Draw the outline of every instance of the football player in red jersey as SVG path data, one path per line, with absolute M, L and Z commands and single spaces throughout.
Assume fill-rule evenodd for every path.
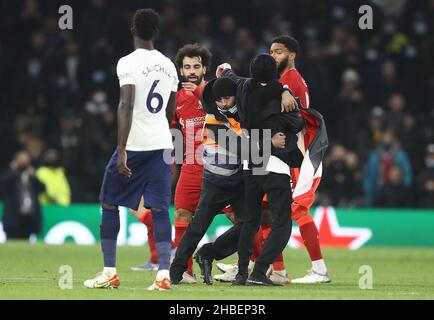
M 201 141 L 202 131 L 206 114 L 200 103 L 201 94 L 206 83 L 204 77 L 210 66 L 211 60 L 211 54 L 209 50 L 197 44 L 187 44 L 178 50 L 175 61 L 180 71 L 180 75 L 184 80 L 182 83 L 182 87 L 178 92 L 176 98 L 176 111 L 172 126 L 174 126 L 179 123 L 183 132 L 184 150 L 184 159 L 175 192 L 175 214 L 174 218 L 175 234 L 174 242 L 177 247 L 188 225 L 190 220 L 196 209 L 200 197 L 203 168 L 202 158 L 203 148 Z M 194 275 L 192 265 L 192 258 L 189 258 L 187 274 L 184 273 L 183 282 L 190 283 L 195 283 Z
M 293 279 L 291 283 L 319 283 L 330 282 L 331 279 L 322 256 L 319 239 L 319 234 L 309 209 L 313 202 L 315 192 L 320 182 L 320 177 L 311 177 L 300 172 L 300 168 L 291 168 L 291 175 L 293 184 L 292 188 L 295 189 L 298 179 L 310 180 L 310 190 L 305 190 L 299 195 L 294 192 L 294 201 L 292 205 L 292 219 L 296 222 L 299 227 L 302 238 L 312 261 L 312 268 L 304 277 L 297 279 Z M 309 91 L 306 82 L 295 67 L 295 60 L 300 50 L 298 41 L 294 38 L 286 35 L 282 35 L 274 38 L 270 48 L 270 53 L 276 61 L 280 75 L 279 81 L 284 85 L 287 85 L 292 92 L 295 98 L 298 98 L 302 107 L 305 108 L 310 108 Z M 303 155 L 308 146 L 312 142 L 309 137 L 314 134 L 307 125 L 305 130 L 299 133 L 299 147 Z M 284 271 L 283 258 L 273 265 L 275 271 L 280 269 Z M 302 116 L 306 117 L 307 115 L 301 112 Z

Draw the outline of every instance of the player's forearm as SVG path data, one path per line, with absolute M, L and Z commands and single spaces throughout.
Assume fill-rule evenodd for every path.
M 292 133 L 296 134 L 302 130 L 304 128 L 305 124 L 305 119 L 300 115 L 298 111 L 293 111 L 288 113 L 282 114 L 280 115 L 283 123 L 288 131 Z
M 118 107 L 118 114 L 117 118 L 118 126 L 118 151 L 125 151 L 127 142 L 131 127 L 132 121 L 133 112 L 135 95 L 135 85 L 123 85 L 120 90 L 120 101 Z
M 230 79 L 234 81 L 237 85 L 238 86 L 246 81 L 247 81 L 248 78 L 241 77 L 236 74 L 232 69 L 225 69 L 223 72 L 222 77 L 230 78 Z
M 118 151 L 125 151 L 129 133 L 131 128 L 133 111 L 133 104 L 127 104 L 121 101 L 118 107 L 118 114 L 117 118 L 118 126 Z

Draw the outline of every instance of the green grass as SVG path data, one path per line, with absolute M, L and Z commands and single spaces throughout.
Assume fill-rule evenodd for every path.
M 147 259 L 148 248 L 134 247 L 118 247 L 118 271 L 122 284 L 118 290 L 91 290 L 83 287 L 82 282 L 101 270 L 102 256 L 99 246 L 79 246 L 71 244 L 59 246 L 51 246 L 39 243 L 32 245 L 26 242 L 9 242 L 0 246 L 0 299 L 170 299 L 174 300 L 187 299 L 204 299 L 208 300 L 231 299 L 407 299 L 434 299 L 434 248 L 365 248 L 355 251 L 333 249 L 323 250 L 326 261 L 333 278 L 332 283 L 319 285 L 288 285 L 284 287 L 263 288 L 259 287 L 233 287 L 228 284 L 219 283 L 209 286 L 203 284 L 175 286 L 171 292 L 150 292 L 143 289 L 151 284 L 155 276 L 155 272 L 137 272 L 128 270 L 130 266 L 142 263 Z M 311 266 L 305 251 L 286 249 L 285 254 L 285 263 L 290 277 L 300 277 Z M 373 290 L 363 290 L 359 288 L 359 268 L 363 265 L 370 265 L 373 270 Z M 58 285 L 63 274 L 58 272 L 61 265 L 71 265 L 73 272 L 73 290 L 61 290 Z M 236 260 L 236 255 L 224 260 L 230 264 Z M 195 271 L 199 273 L 199 268 L 195 264 Z M 220 272 L 214 267 L 214 273 Z

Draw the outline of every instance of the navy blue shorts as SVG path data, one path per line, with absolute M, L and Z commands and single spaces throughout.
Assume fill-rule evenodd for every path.
M 115 151 L 106 167 L 100 194 L 100 202 L 110 205 L 122 206 L 137 210 L 139 205 L 141 196 L 143 195 L 145 207 L 152 208 L 158 208 L 164 210 L 168 210 L 170 204 L 171 194 L 171 164 L 165 163 L 163 156 L 164 150 L 156 150 L 152 151 L 127 151 L 127 166 L 132 170 L 132 176 L 129 178 L 123 175 L 119 174 L 116 166 L 118 157 L 117 151 Z

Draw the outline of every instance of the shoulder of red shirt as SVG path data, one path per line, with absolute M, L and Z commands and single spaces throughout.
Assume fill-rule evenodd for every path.
M 286 71 L 281 75 L 280 80 L 282 82 L 287 79 L 291 79 L 295 77 L 301 77 L 301 76 L 296 68 L 292 68 Z

